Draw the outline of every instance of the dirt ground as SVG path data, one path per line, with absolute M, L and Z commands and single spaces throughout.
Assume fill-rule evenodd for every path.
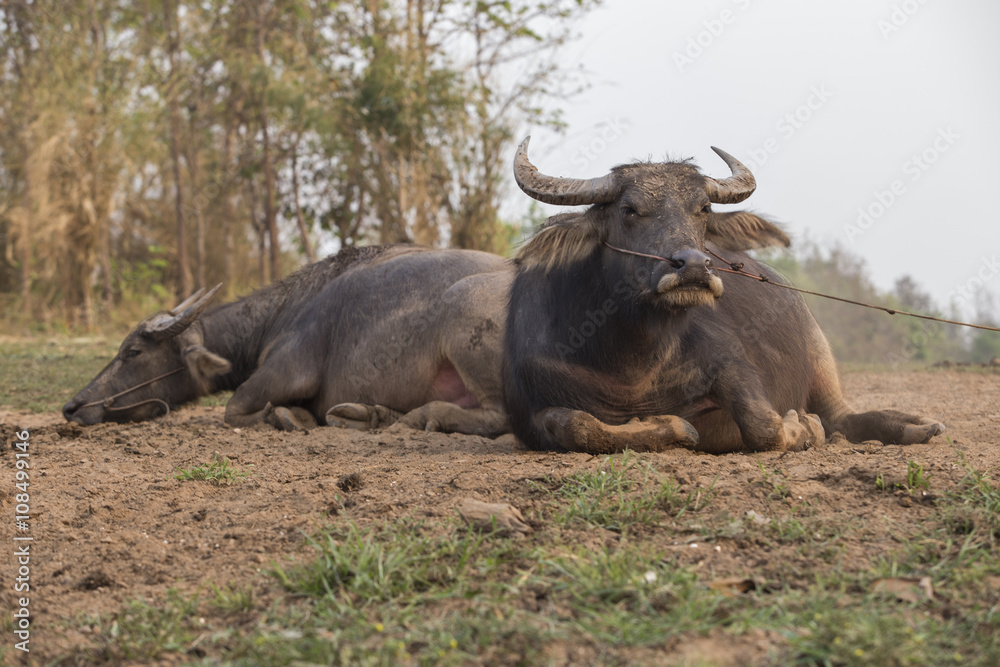
M 265 427 L 237 430 L 223 423 L 223 408 L 189 407 L 149 423 L 84 427 L 66 424 L 58 414 L 33 415 L 0 409 L 3 438 L 0 540 L 4 546 L 0 610 L 13 610 L 16 600 L 7 574 L 17 570 L 11 561 L 14 507 L 12 432 L 26 428 L 30 431 L 31 564 L 32 660 L 44 664 L 95 640 L 78 620 L 85 614 L 113 614 L 130 598 L 160 599 L 171 586 L 190 593 L 210 584 L 251 583 L 262 589 L 262 605 L 281 593 L 275 581 L 260 574 L 272 563 L 311 557 L 303 538 L 335 515 L 362 523 L 408 516 L 453 517 L 460 499 L 513 503 L 532 524 L 539 521 L 540 492 L 525 481 L 561 477 L 602 462 L 586 455 L 521 451 L 511 437 L 496 439 L 411 431 L 397 427 L 367 434 L 321 427 L 309 433 L 284 433 Z M 844 553 L 864 564 L 895 546 L 890 526 L 918 522 L 929 509 L 909 496 L 878 497 L 874 482 L 879 473 L 890 482 L 905 478 L 908 460 L 921 461 L 937 493 L 958 481 L 964 472 L 956 463 L 958 448 L 979 471 L 1000 467 L 1000 373 L 932 371 L 890 373 L 852 372 L 844 376 L 845 390 L 857 409 L 890 408 L 938 418 L 947 425 L 947 434 L 925 445 L 905 447 L 835 440 L 802 453 L 711 456 L 679 450 L 642 457 L 689 488 L 716 484 L 712 510 L 740 517 L 752 510 L 764 516 L 771 509 L 760 486 L 762 467 L 779 471 L 791 488 L 785 503 L 809 503 L 820 520 L 835 522 L 868 521 L 869 532 L 854 533 Z M 707 578 L 731 576 L 777 579 L 793 577 L 808 565 L 759 545 L 720 541 L 715 548 L 686 548 L 684 558 L 699 565 Z M 174 479 L 176 471 L 209 462 L 216 453 L 252 475 L 228 487 Z M 726 663 L 725 650 L 746 657 L 764 649 L 707 640 L 686 644 L 677 656 L 696 659 L 701 651 Z M 663 544 L 684 544 L 684 535 L 664 533 Z M 353 484 L 337 483 L 354 472 Z

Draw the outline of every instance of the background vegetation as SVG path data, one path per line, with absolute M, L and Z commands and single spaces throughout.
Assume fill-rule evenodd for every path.
M 575 19 L 599 0 L 235 0 L 45 1 L 4 0 L 0 5 L 0 246 L 0 292 L 6 309 L 23 323 L 52 322 L 92 328 L 122 304 L 142 308 L 220 281 L 234 294 L 281 277 L 302 263 L 345 244 L 406 241 L 504 251 L 509 235 L 496 214 L 516 125 L 559 122 L 550 102 L 573 91 L 573 77 L 554 60 Z

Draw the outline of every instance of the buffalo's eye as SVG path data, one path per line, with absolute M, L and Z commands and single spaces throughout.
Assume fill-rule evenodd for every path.
M 126 359 L 132 359 L 139 356 L 141 354 L 141 350 L 132 348 L 134 349 L 127 350 L 123 357 Z
M 621 214 L 625 217 L 633 217 L 638 215 L 635 209 L 630 206 L 626 205 L 622 205 L 620 209 Z
M 706 204 L 702 207 L 701 212 L 707 214 L 712 212 L 712 210 L 711 203 L 707 203 L 709 204 Z

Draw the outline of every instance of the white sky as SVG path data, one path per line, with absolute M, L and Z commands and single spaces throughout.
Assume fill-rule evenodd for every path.
M 1000 1 L 987 0 L 842 0 L 825 2 L 782 0 L 717 0 L 695 3 L 660 0 L 609 0 L 580 24 L 581 38 L 564 51 L 564 66 L 588 68 L 593 87 L 566 106 L 567 133 L 560 135 L 533 127 L 531 159 L 545 174 L 580 177 L 603 175 L 611 166 L 639 158 L 693 157 L 706 173 L 723 177 L 729 172 L 709 148 L 713 144 L 735 155 L 756 173 L 758 191 L 739 208 L 751 208 L 782 223 L 795 240 L 810 239 L 826 246 L 838 243 L 865 258 L 877 287 L 889 290 L 897 277 L 909 273 L 943 307 L 962 289 L 1000 291 L 1000 219 L 992 196 L 1000 184 Z M 872 209 L 866 230 L 858 225 L 859 208 Z M 701 41 L 701 51 L 689 50 L 690 40 Z M 912 162 L 924 153 L 933 164 Z M 883 201 L 894 200 L 880 212 L 879 192 Z M 973 314 L 970 297 L 964 314 Z M 784 119 L 799 114 L 794 124 Z

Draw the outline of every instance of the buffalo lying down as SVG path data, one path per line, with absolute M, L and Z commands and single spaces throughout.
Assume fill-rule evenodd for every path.
M 739 276 L 715 274 L 710 251 L 778 283 L 782 277 L 738 251 L 789 243 L 784 233 L 772 223 L 747 212 L 714 212 L 710 204 L 739 203 L 756 188 L 752 174 L 734 158 L 715 148 L 733 174 L 719 181 L 704 175 L 689 162 L 639 163 L 616 167 L 608 176 L 585 180 L 542 176 L 528 160 L 526 139 L 515 157 L 515 179 L 526 194 L 543 202 L 559 205 L 591 205 L 586 211 L 555 216 L 519 251 L 504 342 L 504 402 L 514 433 L 531 448 L 606 453 L 628 448 L 653 451 L 679 445 L 715 452 L 799 449 L 824 439 L 826 432 L 841 431 L 851 442 L 871 439 L 904 444 L 925 442 L 945 429 L 940 423 L 894 411 L 854 412 L 844 400 L 829 345 L 799 294 Z
M 510 264 L 498 256 L 472 251 L 447 251 L 407 246 L 349 248 L 235 302 L 207 308 L 215 290 L 192 297 L 172 311 L 148 318 L 126 337 L 115 359 L 63 408 L 66 419 L 87 425 L 107 421 L 140 421 L 164 414 L 169 408 L 219 390 L 236 390 L 226 408 L 226 421 L 237 427 L 266 421 L 282 429 L 308 428 L 322 422 L 365 429 L 399 420 L 413 427 L 496 436 L 509 430 L 500 404 L 499 355 L 504 299 L 511 275 Z

